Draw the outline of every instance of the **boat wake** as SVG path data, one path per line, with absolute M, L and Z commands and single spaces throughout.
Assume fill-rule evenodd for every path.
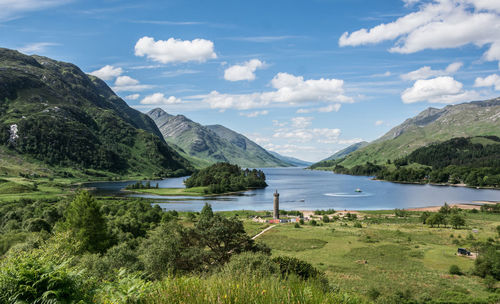
M 367 197 L 372 196 L 372 194 L 364 192 L 362 193 L 354 193 L 356 194 L 341 192 L 337 192 L 339 193 L 324 193 L 323 195 L 327 196 L 336 197 Z

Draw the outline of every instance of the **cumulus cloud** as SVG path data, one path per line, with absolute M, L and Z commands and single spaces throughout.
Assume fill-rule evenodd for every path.
M 173 96 L 165 97 L 164 93 L 155 93 L 147 96 L 140 101 L 141 104 L 148 105 L 160 105 L 173 104 L 177 104 L 182 102 L 182 100 Z
M 341 104 L 335 103 L 337 104 L 332 104 L 324 107 L 312 108 L 301 108 L 296 111 L 296 113 L 301 114 L 311 113 L 314 112 L 326 113 L 333 112 L 333 111 L 337 112 L 340 110 L 341 106 Z
M 278 130 L 272 136 L 276 138 L 289 139 L 290 141 L 305 142 L 315 140 L 319 143 L 333 143 L 337 142 L 339 137 L 341 133 L 341 129 L 319 128 L 310 128 L 312 129 Z
M 240 65 L 234 65 L 226 69 L 224 73 L 224 79 L 230 81 L 240 81 L 244 80 L 251 81 L 255 79 L 255 72 L 256 70 L 265 66 L 265 63 L 257 59 L 252 59 Z
M 142 57 L 146 56 L 149 59 L 162 63 L 188 62 L 191 61 L 204 62 L 209 59 L 214 59 L 218 57 L 214 51 L 214 46 L 213 42 L 205 39 L 183 40 L 171 38 L 167 40 L 161 40 L 155 41 L 154 38 L 145 36 L 138 40 L 135 46 L 135 55 Z
M 375 123 L 375 126 L 379 126 L 383 124 L 385 122 L 382 120 L 379 120 L 375 121 L 374 125 Z
M 477 77 L 475 80 L 474 86 L 477 87 L 487 87 L 494 86 L 494 89 L 498 91 L 500 91 L 500 76 L 496 74 L 492 74 L 484 78 L 480 77 Z
M 401 95 L 402 101 L 405 103 L 412 103 L 426 101 L 432 103 L 442 103 L 447 104 L 468 101 L 472 99 L 478 98 L 478 94 L 474 91 L 467 91 L 463 89 L 463 84 L 457 81 L 453 77 L 445 76 L 424 80 L 417 80 L 412 87 L 405 90 Z
M 355 138 L 353 139 L 341 139 L 337 141 L 338 144 L 349 145 L 355 144 L 356 143 L 361 142 L 364 140 L 360 138 Z
M 209 104 L 211 108 L 222 109 L 226 109 L 233 108 L 243 110 L 254 108 L 267 106 L 272 103 L 291 104 L 296 104 L 310 102 L 354 102 L 353 98 L 344 95 L 343 80 L 335 79 L 314 79 L 306 80 L 301 76 L 297 76 L 286 73 L 279 73 L 271 80 L 271 86 L 276 90 L 272 91 L 244 94 L 223 94 L 213 90 L 210 94 L 204 96 L 203 101 Z
M 127 91 L 132 92 L 137 91 L 141 91 L 152 88 L 154 86 L 139 84 L 141 83 L 137 80 L 129 76 L 119 76 L 115 81 L 115 85 L 111 88 L 116 92 Z
M 305 128 L 311 125 L 314 118 L 312 117 L 294 117 L 291 119 L 292 125 L 293 127 L 300 128 Z
M 99 69 L 89 73 L 89 74 L 97 77 L 103 80 L 110 80 L 115 78 L 119 76 L 123 73 L 123 69 L 119 67 L 115 67 L 110 65 L 105 65 L 105 66 Z
M 461 62 L 454 62 L 449 65 L 443 70 L 432 70 L 432 68 L 428 66 L 425 66 L 416 70 L 400 76 L 402 80 L 412 80 L 427 79 L 432 77 L 449 75 L 455 73 L 462 67 L 463 63 Z
M 140 96 L 140 94 L 132 94 L 124 97 L 126 98 L 124 99 L 131 100 L 137 100 Z
M 434 0 L 429 2 L 421 2 L 417 10 L 389 23 L 380 24 L 369 29 L 364 28 L 350 33 L 344 32 L 339 39 L 339 46 L 355 46 L 379 43 L 385 41 L 396 41 L 394 45 L 389 51 L 404 54 L 413 53 L 427 49 L 440 49 L 460 47 L 469 44 L 474 44 L 481 47 L 485 45 L 489 46 L 488 51 L 483 56 L 485 60 L 493 61 L 500 60 L 500 11 L 498 1 L 482 0 Z M 410 0 L 406 4 L 418 2 Z
M 1 6 L 0 15 L 0 21 L 6 21 L 17 18 L 18 16 L 28 12 L 41 10 L 53 7 L 58 6 L 71 2 L 71 0 L 0 0 L 0 8 Z
M 259 116 L 266 115 L 270 112 L 266 110 L 261 110 L 263 111 L 257 111 L 244 113 L 240 113 L 239 112 L 240 116 L 245 116 L 251 118 Z

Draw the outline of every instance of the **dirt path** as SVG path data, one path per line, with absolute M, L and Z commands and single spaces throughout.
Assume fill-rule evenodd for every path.
M 276 226 L 277 225 L 273 225 L 265 229 L 253 237 L 251 238 L 254 240 L 258 237 L 266 232 Z

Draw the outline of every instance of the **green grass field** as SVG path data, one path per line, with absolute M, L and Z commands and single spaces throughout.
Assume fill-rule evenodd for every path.
M 258 240 L 272 248 L 273 255 L 283 255 L 296 257 L 309 262 L 325 272 L 331 283 L 343 290 L 362 295 L 371 300 L 378 298 L 382 303 L 393 296 L 407 297 L 423 301 L 427 299 L 441 299 L 445 301 L 475 299 L 486 299 L 493 294 L 485 290 L 483 279 L 469 274 L 474 264 L 474 259 L 455 255 L 458 247 L 470 247 L 473 241 L 469 235 L 472 229 L 478 229 L 478 233 L 472 233 L 475 240 L 483 240 L 497 237 L 495 227 L 500 224 L 500 215 L 492 214 L 467 214 L 468 229 L 432 228 L 419 223 L 416 212 L 408 218 L 401 219 L 388 217 L 386 212 L 366 213 L 368 217 L 377 218 L 377 221 L 359 220 L 363 228 L 355 228 L 352 221 L 338 221 L 320 226 L 303 225 L 295 229 L 293 224 L 281 224 L 262 235 Z M 448 274 L 449 268 L 453 264 L 458 265 L 465 275 L 460 276 Z

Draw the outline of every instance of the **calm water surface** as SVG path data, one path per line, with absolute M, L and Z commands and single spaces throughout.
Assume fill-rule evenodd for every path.
M 330 172 L 306 170 L 299 168 L 264 168 L 269 186 L 265 189 L 253 190 L 237 195 L 201 198 L 183 197 L 170 198 L 166 199 L 158 196 L 150 195 L 131 195 L 121 191 L 126 185 L 136 182 L 112 182 L 90 183 L 85 186 L 96 187 L 96 193 L 103 195 L 121 195 L 147 198 L 155 200 L 160 206 L 168 210 L 191 211 L 200 211 L 206 201 L 212 204 L 213 209 L 218 211 L 237 210 L 272 210 L 273 193 L 276 189 L 280 194 L 280 209 L 291 210 L 309 210 L 333 208 L 339 210 L 349 209 L 364 210 L 393 209 L 441 205 L 445 202 L 452 203 L 466 203 L 479 200 L 500 201 L 500 190 L 482 190 L 460 187 L 401 184 L 371 180 L 371 178 L 336 174 Z M 153 186 L 158 181 L 160 188 L 174 188 L 183 187 L 183 178 L 171 178 L 152 182 Z M 361 194 L 354 191 L 358 188 L 362 189 Z

